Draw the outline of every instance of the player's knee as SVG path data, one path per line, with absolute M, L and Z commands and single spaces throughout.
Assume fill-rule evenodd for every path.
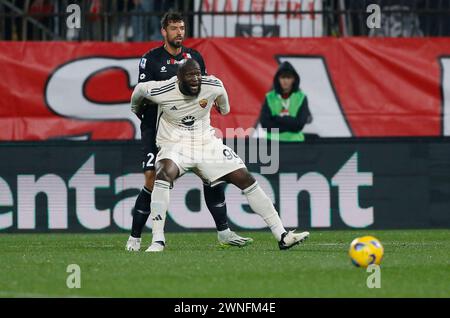
M 256 180 L 253 176 L 248 170 L 245 170 L 245 172 L 242 176 L 241 187 L 241 189 L 245 189 L 253 185 L 256 181 Z
M 168 169 L 161 168 L 160 170 L 159 168 L 156 174 L 156 180 L 161 180 L 169 182 L 173 182 L 174 181 L 171 175 L 167 170 Z
M 250 173 L 247 169 L 243 168 L 238 170 L 237 170 L 227 176 L 228 181 L 236 186 L 240 189 L 243 190 L 249 187 L 255 183 L 256 181 L 255 179 Z
M 179 171 L 177 165 L 172 161 L 168 159 L 163 159 L 157 163 L 156 170 L 156 176 L 155 180 L 163 180 L 171 183 L 178 177 Z
M 230 183 L 236 186 L 240 189 L 243 190 L 247 188 L 256 182 L 256 181 L 252 175 L 250 174 L 246 168 L 243 168 L 236 170 L 222 177 L 220 180 Z

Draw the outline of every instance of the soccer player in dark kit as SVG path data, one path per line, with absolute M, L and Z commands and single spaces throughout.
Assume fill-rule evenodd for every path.
M 167 12 L 161 20 L 161 30 L 164 40 L 164 45 L 149 51 L 141 58 L 139 65 L 139 82 L 168 80 L 177 74 L 179 64 L 188 59 L 195 59 L 200 66 L 202 75 L 207 75 L 204 60 L 198 51 L 182 46 L 185 35 L 185 26 L 184 17 L 178 12 Z M 141 234 L 150 214 L 151 195 L 155 178 L 155 161 L 158 150 L 156 146 L 156 126 L 158 114 L 158 107 L 145 107 L 142 113 L 136 114 L 141 120 L 141 133 L 143 154 L 144 158 L 142 163 L 145 177 L 145 184 L 137 198 L 133 212 L 132 230 L 126 245 L 126 251 L 139 251 L 141 243 Z M 218 233 L 218 240 L 221 245 L 242 247 L 252 243 L 254 239 L 241 237 L 229 229 L 227 218 L 227 211 L 224 192 L 225 184 L 220 183 L 214 186 L 204 184 L 204 195 L 207 206 L 214 219 Z

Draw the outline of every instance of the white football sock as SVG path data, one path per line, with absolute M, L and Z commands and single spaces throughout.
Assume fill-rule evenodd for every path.
M 261 216 L 264 220 L 271 230 L 277 241 L 281 241 L 281 235 L 286 231 L 277 212 L 274 207 L 272 202 L 257 183 L 256 181 L 254 184 L 247 188 L 243 190 L 244 195 L 246 196 L 250 206 L 254 212 Z
M 166 215 L 169 203 L 170 183 L 166 181 L 160 180 L 156 180 L 154 183 L 154 188 L 152 192 L 151 205 L 151 211 L 150 215 L 152 222 L 152 242 L 159 241 L 165 242 L 164 229 Z

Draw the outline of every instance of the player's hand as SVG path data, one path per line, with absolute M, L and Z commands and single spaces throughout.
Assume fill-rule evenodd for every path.
M 145 110 L 145 103 L 143 103 L 135 104 L 131 103 L 131 109 L 134 114 L 141 120 L 143 119 L 143 115 Z
M 137 115 L 140 113 L 142 113 L 142 109 L 141 105 L 137 104 L 131 103 L 131 111 Z

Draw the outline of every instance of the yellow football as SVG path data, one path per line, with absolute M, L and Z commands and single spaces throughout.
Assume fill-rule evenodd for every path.
M 376 238 L 372 236 L 365 236 L 354 239 L 351 243 L 349 250 L 349 255 L 352 262 L 355 266 L 364 268 L 371 264 L 375 264 L 380 265 L 384 254 L 384 249 L 380 241 Z

